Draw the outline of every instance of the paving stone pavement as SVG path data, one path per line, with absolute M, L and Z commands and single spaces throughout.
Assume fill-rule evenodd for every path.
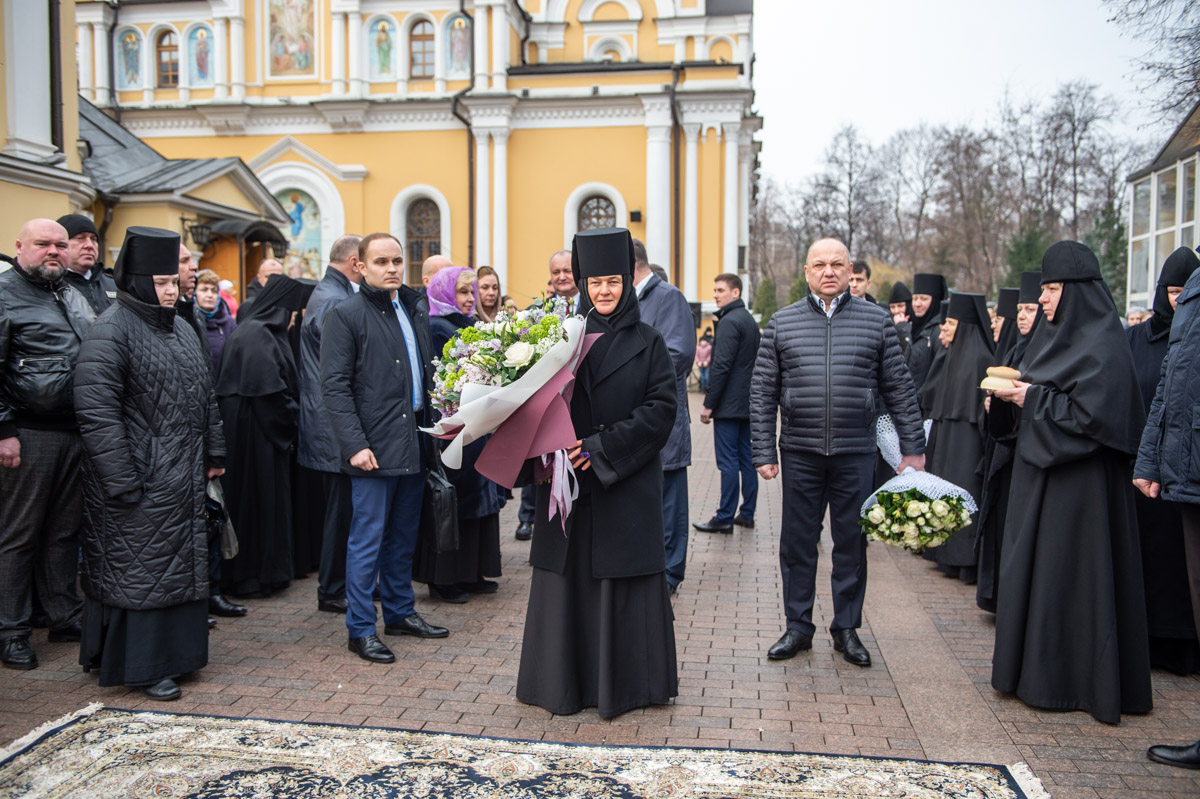
M 406 637 L 386 639 L 398 657 L 393 665 L 368 664 L 347 652 L 343 617 L 317 611 L 315 574 L 268 599 L 246 601 L 252 612 L 242 619 L 223 619 L 211 634 L 209 667 L 182 682 L 183 699 L 164 705 L 123 688 L 102 688 L 77 665 L 78 645 L 47 643 L 45 630 L 32 636 L 42 666 L 28 673 L 0 669 L 0 747 L 38 725 L 96 701 L 113 707 L 389 727 L 565 742 L 761 749 L 1000 763 L 1027 762 L 1056 799 L 1177 799 L 1200 796 L 1200 774 L 1150 763 L 1143 752 L 1152 743 L 1186 743 L 1200 738 L 1200 679 L 1154 671 L 1154 711 L 1142 716 L 1126 716 L 1120 725 L 1102 725 L 1083 712 L 1043 713 L 990 689 L 993 618 L 974 606 L 974 587 L 943 576 L 928 561 L 874 542 L 869 547 L 869 584 L 862 637 L 875 662 L 866 670 L 850 665 L 834 652 L 828 635 L 818 634 L 811 651 L 787 662 L 768 661 L 765 652 L 783 631 L 777 547 L 781 505 L 778 481 L 760 483 L 757 528 L 726 535 L 691 533 L 687 576 L 674 600 L 680 694 L 674 703 L 603 720 L 591 709 L 564 718 L 520 703 L 514 696 L 530 570 L 527 543 L 514 540 L 515 502 L 502 512 L 503 573 L 498 594 L 474 597 L 463 606 L 436 602 L 418 585 L 418 612 L 452 630 L 450 638 L 434 642 Z M 694 458 L 689 474 L 692 520 L 706 520 L 716 508 L 720 483 L 713 458 L 711 428 L 693 424 Z M 829 539 L 823 544 L 815 612 L 819 630 L 833 615 L 829 595 Z M 698 395 L 692 395 L 693 417 L 698 419 Z

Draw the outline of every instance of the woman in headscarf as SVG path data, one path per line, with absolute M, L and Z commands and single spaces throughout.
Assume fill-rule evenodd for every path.
M 629 230 L 597 229 L 576 234 L 571 262 L 588 333 L 601 333 L 579 367 L 570 406 L 577 442 L 569 454 L 579 481 L 579 496 L 566 520 L 549 518 L 550 485 L 539 485 L 530 560 L 534 566 L 517 685 L 517 699 L 564 716 L 593 705 L 605 719 L 645 705 L 666 703 L 678 693 L 673 618 L 665 573 L 660 452 L 669 436 L 677 413 L 673 369 L 666 345 L 658 332 L 641 321 L 633 283 L 634 253 Z
M 995 614 L 998 578 L 1011 481 L 1013 452 L 1018 426 L 1014 412 L 1015 406 L 986 397 L 983 401 L 987 412 L 986 439 L 983 463 L 983 480 L 982 497 L 976 497 L 980 510 L 978 516 L 979 531 L 977 544 L 978 560 L 977 607 Z M 1017 341 L 1004 354 L 997 350 L 998 365 L 1020 369 L 1028 344 L 1043 316 L 1038 301 L 1041 291 L 1041 271 L 1029 271 L 1021 274 L 1013 322 L 1018 333 Z
M 154 228 L 130 227 L 115 267 L 118 300 L 94 323 L 81 347 L 74 379 L 75 404 L 84 448 L 84 515 L 81 580 L 86 595 L 80 658 L 85 670 L 99 669 L 99 685 L 137 687 L 153 700 L 173 700 L 182 694 L 175 679 L 207 665 L 208 547 L 204 509 L 206 481 L 223 473 L 225 451 L 207 356 L 190 326 L 176 315 L 180 235 Z
M 445 468 L 448 477 L 455 486 L 459 529 L 459 548 L 438 553 L 434 541 L 423 535 L 418 541 L 414 562 L 414 581 L 428 584 L 431 598 L 454 603 L 466 602 L 472 594 L 495 593 L 499 584 L 486 578 L 501 575 L 501 557 L 499 539 L 500 495 L 495 484 L 477 472 L 475 464 L 489 437 L 483 437 L 464 448 L 461 467 L 457 469 Z M 476 272 L 464 267 L 444 267 L 433 276 L 427 289 L 431 338 L 435 357 L 441 357 L 445 346 L 459 330 L 474 325 L 473 314 L 478 307 Z
M 978 468 L 983 455 L 985 417 L 978 384 L 994 361 L 994 344 L 984 294 L 954 293 L 951 297 L 942 332 L 945 350 L 942 373 L 931 401 L 928 416 L 933 422 L 930 432 L 926 467 L 928 471 L 962 488 L 978 500 L 981 486 Z M 975 583 L 977 559 L 975 549 L 978 526 L 972 524 L 955 533 L 940 546 L 926 550 L 926 558 L 935 561 L 942 572 L 970 583 Z
M 925 382 L 935 354 L 941 349 L 938 339 L 939 327 L 944 318 L 940 313 L 941 302 L 948 299 L 949 293 L 945 278 L 941 274 L 919 273 L 915 276 L 911 300 L 911 343 L 906 358 L 917 392 L 921 390 Z
M 244 304 L 238 325 L 227 341 L 217 379 L 216 391 L 228 441 L 228 471 L 223 478 L 226 506 L 239 540 L 239 552 L 222 571 L 228 593 L 241 597 L 264 597 L 286 587 L 294 577 L 291 454 L 298 433 L 298 372 L 288 333 L 313 288 L 281 274 L 272 275 L 253 303 Z
M 474 315 L 475 320 L 482 322 L 493 322 L 500 311 L 503 310 L 501 290 L 498 274 L 491 266 L 480 266 L 476 272 L 478 302 L 475 308 Z
M 913 316 L 912 293 L 903 282 L 897 281 L 891 287 L 889 296 L 888 307 L 894 321 L 900 341 L 902 353 L 907 357 L 908 352 L 912 342 L 912 322 Z
M 999 288 L 996 309 L 996 315 L 993 321 L 993 330 L 996 347 L 995 351 L 998 358 L 1002 359 L 1015 344 L 1019 337 L 1016 318 L 1018 310 L 1019 288 Z
M 1140 534 L 1151 663 L 1179 674 L 1192 673 L 1200 669 L 1200 651 L 1192 609 L 1181 516 L 1177 504 L 1149 498 L 1137 492 L 1135 498 Z M 1153 401 L 1168 347 L 1168 339 L 1178 299 L 1187 280 L 1200 265 L 1200 258 L 1188 247 L 1180 247 L 1167 257 L 1160 272 L 1152 305 L 1153 315 L 1150 320 L 1128 328 L 1126 332 L 1132 353 L 1143 400 L 1148 409 Z
M 1086 710 L 1101 722 L 1118 723 L 1122 713 L 1145 713 L 1153 708 L 1140 551 L 1130 466 L 1146 419 L 1135 369 L 1111 295 L 1092 251 L 1078 242 L 1066 241 L 1053 244 L 1043 256 L 1040 300 L 1045 317 L 1032 342 L 1015 388 L 995 392 L 993 399 L 1011 403 L 1021 409 L 1000 572 L 992 684 L 999 691 L 1013 693 L 1031 706 L 1052 710 Z

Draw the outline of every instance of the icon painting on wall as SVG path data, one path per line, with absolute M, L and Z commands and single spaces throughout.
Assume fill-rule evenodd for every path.
M 368 49 L 370 64 L 370 79 L 396 78 L 395 47 L 395 27 L 389 20 L 380 18 L 374 21 L 371 25 L 368 32 Z
M 268 30 L 269 64 L 270 77 L 315 77 L 315 27 L 314 0 L 269 0 L 268 7 L 269 26 Z
M 284 233 L 288 241 L 288 252 L 282 260 L 285 272 L 288 276 L 321 279 L 322 272 L 321 250 L 322 246 L 320 209 L 310 194 L 298 189 L 286 189 L 276 193 L 276 197 L 292 221 L 284 227 Z
M 140 75 L 141 61 L 141 36 L 133 30 L 127 30 L 120 34 L 119 43 L 119 55 L 117 73 L 117 89 L 122 90 L 131 90 L 143 88 Z
M 207 27 L 199 26 L 192 29 L 188 36 L 188 48 L 190 73 L 189 78 L 189 86 L 202 88 L 214 86 L 211 68 L 211 32 Z
M 448 33 L 449 45 L 446 52 L 446 78 L 451 79 L 469 79 L 471 62 L 472 34 L 469 20 L 463 15 L 454 15 L 448 22 Z

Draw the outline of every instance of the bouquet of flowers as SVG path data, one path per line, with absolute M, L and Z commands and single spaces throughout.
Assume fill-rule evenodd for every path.
M 979 508 L 968 492 L 932 474 L 908 468 L 901 474 L 884 483 L 862 506 L 860 525 L 868 537 L 892 546 L 899 546 L 918 553 L 929 547 L 939 546 L 959 530 L 971 524 L 971 517 Z M 877 439 L 882 457 L 894 468 L 898 466 L 901 458 L 898 436 L 889 416 L 881 416 L 877 423 Z

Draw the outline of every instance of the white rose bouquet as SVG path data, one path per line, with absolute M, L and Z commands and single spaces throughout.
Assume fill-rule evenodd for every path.
M 971 517 L 978 509 L 974 499 L 963 489 L 933 474 L 910 469 L 883 484 L 862 506 L 860 525 L 869 538 L 918 553 L 929 547 L 940 546 L 956 532 L 972 523 Z M 877 423 L 877 440 L 882 457 L 895 468 L 901 459 L 898 435 L 889 416 L 881 416 Z

